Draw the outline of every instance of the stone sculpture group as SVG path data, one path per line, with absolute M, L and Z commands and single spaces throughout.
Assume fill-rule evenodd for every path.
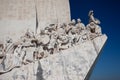
M 44 29 L 38 34 L 33 34 L 35 33 L 31 31 L 33 30 L 28 29 L 25 34 L 26 35 L 21 36 L 19 40 L 17 42 L 13 42 L 11 38 L 8 37 L 3 45 L 3 43 L 0 43 L 0 56 L 1 60 L 0 69 L 0 73 L 4 73 L 9 71 L 16 67 L 19 67 L 23 65 L 28 65 L 26 64 L 34 62 L 37 60 L 41 60 L 39 59 L 45 58 L 50 55 L 59 52 L 59 51 L 67 49 L 76 45 L 79 45 L 84 42 L 90 40 L 92 40 L 97 37 L 102 35 L 101 29 L 100 25 L 99 27 L 100 22 L 98 19 L 94 18 L 93 11 L 91 10 L 88 15 L 90 19 L 89 20 L 89 24 L 85 26 L 81 21 L 80 19 L 77 19 L 77 23 L 74 19 L 68 24 L 65 23 L 61 24 L 51 24 Z

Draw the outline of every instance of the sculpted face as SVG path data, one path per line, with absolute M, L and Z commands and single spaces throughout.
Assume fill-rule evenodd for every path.
M 88 16 L 92 16 L 91 15 L 93 16 L 94 15 L 93 10 L 90 10 Z
M 80 23 L 81 21 L 80 17 L 78 20 L 77 18 L 77 22 Z

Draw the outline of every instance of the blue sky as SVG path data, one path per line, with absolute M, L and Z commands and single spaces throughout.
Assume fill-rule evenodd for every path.
M 102 32 L 106 34 L 107 34 L 108 38 L 107 42 L 101 53 L 96 65 L 90 78 L 90 80 L 120 80 L 120 1 L 118 0 L 70 0 L 71 10 L 71 15 L 72 19 L 75 19 L 80 18 L 85 25 L 87 25 L 88 21 L 88 14 L 89 10 L 94 10 L 94 16 L 100 20 L 101 22 L 100 26 L 102 27 Z

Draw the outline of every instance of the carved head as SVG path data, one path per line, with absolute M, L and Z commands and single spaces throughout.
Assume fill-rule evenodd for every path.
M 81 21 L 80 17 L 79 19 L 78 17 L 77 22 L 80 23 Z
M 29 38 L 34 37 L 34 33 L 31 29 L 27 29 L 27 33 L 26 31 L 25 36 Z
M 12 43 L 13 42 L 11 38 L 9 37 L 7 37 L 6 40 L 7 43 Z
M 88 16 L 90 16 L 94 14 L 93 10 L 90 10 Z
M 65 23 L 63 23 L 63 26 L 66 27 L 68 25 Z
M 74 26 L 76 22 L 74 18 L 71 22 Z

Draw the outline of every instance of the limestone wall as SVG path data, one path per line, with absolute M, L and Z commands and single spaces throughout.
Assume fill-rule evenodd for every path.
M 36 21 L 35 16 L 35 6 L 33 0 L 0 0 L 0 40 L 4 38 L 6 38 L 6 36 L 10 36 L 10 37 L 14 38 L 14 40 L 19 38 L 19 36 L 23 34 L 26 30 L 28 28 L 32 29 L 34 32 L 35 26 L 35 22 L 36 24 L 35 19 Z
M 17 40 L 19 37 L 20 36 L 24 33 L 25 33 L 26 29 L 29 28 L 33 30 L 35 33 L 36 27 L 36 17 L 38 18 L 39 27 L 38 30 L 39 33 L 40 29 L 44 28 L 46 25 L 54 23 L 59 23 L 66 22 L 70 21 L 70 13 L 69 4 L 69 0 L 0 0 L 0 40 L 3 40 L 6 36 L 10 36 L 11 37 L 15 40 Z M 36 16 L 36 13 L 37 13 L 38 16 Z
M 44 27 L 48 26 L 46 25 L 53 23 L 51 24 L 56 23 L 54 24 L 59 23 L 64 23 L 62 22 L 68 23 L 70 20 L 70 11 L 69 4 L 69 0 L 35 0 L 36 2 L 38 17 L 39 26 L 38 33 L 40 29 L 44 29 Z

